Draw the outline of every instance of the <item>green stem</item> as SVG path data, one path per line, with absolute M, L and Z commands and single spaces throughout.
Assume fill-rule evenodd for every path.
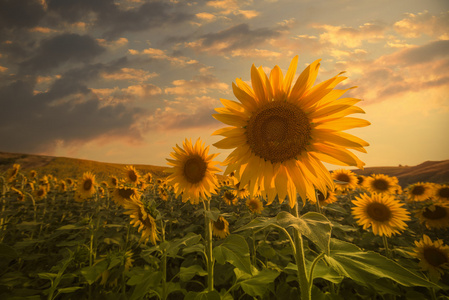
M 167 290 L 166 283 L 167 279 L 166 275 L 167 271 L 167 251 L 165 246 L 162 251 L 162 300 L 166 300 L 167 298 Z M 161 222 L 161 229 L 162 243 L 165 243 L 165 223 L 162 219 Z
M 385 250 L 385 253 L 386 257 L 390 258 L 390 259 L 392 258 L 391 255 L 390 249 L 389 249 L 387 237 L 384 235 L 383 234 L 382 238 Z
M 205 209 L 205 227 L 206 249 L 207 267 L 208 277 L 207 275 L 208 281 L 208 291 L 213 291 L 214 289 L 214 275 L 213 271 L 214 267 L 214 263 L 212 247 L 212 226 L 211 222 L 212 222 L 208 217 L 206 213 L 211 210 L 210 209 L 210 202 L 207 200 L 203 200 L 203 202 Z
M 311 295 L 313 284 L 313 275 L 314 269 L 321 258 L 322 259 L 324 256 L 324 252 L 321 253 L 315 258 L 311 266 L 309 273 L 309 280 L 310 284 L 309 288 L 309 292 Z
M 302 300 L 311 300 L 311 288 L 312 282 L 309 282 L 308 276 L 306 270 L 305 257 L 304 253 L 303 240 L 301 235 L 298 230 L 294 229 L 294 239 L 296 250 L 294 253 L 298 271 L 298 281 L 300 288 L 301 293 L 300 298 Z M 293 209 L 293 213 L 295 217 L 299 217 L 298 208 L 298 204 L 295 204 L 295 206 Z

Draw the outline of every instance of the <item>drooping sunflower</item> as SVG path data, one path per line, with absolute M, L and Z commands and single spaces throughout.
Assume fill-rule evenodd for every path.
M 368 177 L 367 177 L 364 183 L 367 190 L 372 193 L 392 194 L 396 193 L 399 188 L 398 179 L 395 177 L 391 177 L 387 175 L 381 174 L 374 174 Z
M 35 179 L 37 176 L 37 171 L 35 170 L 31 170 L 29 174 L 30 178 L 31 179 Z
M 85 172 L 80 180 L 77 185 L 77 189 L 76 191 L 79 196 L 80 199 L 87 199 L 93 196 L 96 192 L 96 183 L 95 176 L 93 173 L 89 172 Z
M 219 154 L 212 154 L 208 155 L 209 147 L 204 148 L 204 145 L 199 138 L 193 146 L 192 141 L 186 139 L 183 143 L 182 148 L 177 145 L 173 149 L 175 150 L 169 154 L 174 159 L 167 159 L 169 165 L 173 166 L 166 171 L 171 173 L 167 178 L 167 183 L 173 186 L 177 198 L 182 193 L 182 202 L 189 200 L 193 204 L 198 204 L 201 198 L 208 199 L 214 191 L 218 183 L 214 174 L 222 170 L 214 166 L 217 163 L 212 160 Z
M 135 188 L 125 186 L 121 186 L 114 189 L 112 198 L 118 205 L 122 205 L 123 206 L 126 202 L 130 201 L 133 196 L 137 198 L 140 197 L 140 192 Z
M 113 187 L 111 188 L 115 188 L 118 187 L 119 181 L 117 177 L 112 175 L 110 177 L 109 175 L 108 182 L 108 186 Z
M 343 169 L 337 169 L 331 173 L 332 178 L 337 181 L 335 186 L 337 191 L 346 192 L 355 189 L 357 186 L 357 175 L 353 172 L 349 170 Z
M 320 191 L 317 191 L 318 200 L 320 205 L 321 206 L 325 206 L 331 203 L 333 203 L 337 201 L 336 193 L 333 191 L 328 190 L 326 196 Z
M 224 218 L 225 217 L 219 216 L 217 220 L 212 222 L 212 231 L 213 235 L 217 237 L 222 239 L 229 235 L 229 224 L 227 220 Z
M 357 175 L 357 185 L 359 188 L 363 188 L 364 187 L 364 183 L 366 176 L 362 175 Z
M 246 204 L 246 205 L 251 212 L 256 214 L 260 214 L 263 210 L 264 209 L 263 204 L 259 197 L 251 197 L 247 199 Z
M 137 184 L 140 178 L 140 175 L 134 166 L 126 166 L 125 169 L 125 175 L 126 181 L 133 184 Z
M 425 206 L 416 212 L 415 216 L 420 220 L 420 223 L 424 223 L 428 229 L 435 228 L 449 228 L 449 204 L 438 203 L 433 205 Z
M 436 201 L 439 201 L 445 203 L 449 203 L 449 185 L 437 184 L 434 187 L 434 196 Z
M 35 196 L 37 200 L 41 200 L 45 198 L 47 195 L 47 190 L 45 186 L 39 186 L 38 188 L 34 190 L 34 196 Z
M 439 239 L 432 241 L 428 236 L 424 234 L 422 239 L 419 242 L 415 241 L 416 248 L 414 249 L 416 257 L 420 260 L 419 265 L 422 270 L 429 272 L 431 278 L 437 280 L 444 274 L 445 270 L 449 269 L 449 245 L 444 245 L 443 240 Z
M 352 213 L 356 220 L 357 224 L 362 226 L 365 230 L 370 227 L 372 227 L 373 233 L 380 236 L 390 236 L 404 230 L 408 225 L 404 222 L 410 220 L 410 216 L 406 209 L 402 207 L 404 205 L 393 197 L 395 196 L 384 194 L 378 194 L 374 193 L 370 196 L 365 193 L 361 195 L 351 202 L 356 206 L 352 208 Z
M 225 203 L 230 206 L 233 205 L 237 205 L 239 199 L 237 196 L 237 195 L 236 191 L 230 190 L 226 190 L 223 194 L 222 198 Z
M 409 185 L 406 190 L 407 196 L 407 200 L 410 201 L 424 201 L 428 199 L 433 195 L 433 191 L 432 186 L 430 183 L 424 182 L 420 182 Z
M 19 165 L 21 164 L 13 164 L 13 167 L 9 169 L 8 168 L 7 174 L 7 178 L 8 182 L 12 182 L 16 177 L 19 172 L 21 166 Z
M 362 119 L 347 116 L 354 113 L 365 113 L 362 109 L 353 105 L 361 100 L 350 98 L 339 98 L 349 89 L 333 89 L 336 85 L 347 78 L 339 75 L 314 86 L 321 60 L 315 61 L 304 70 L 294 84 L 292 83 L 297 67 L 298 55 L 292 61 L 284 78 L 280 68 L 275 66 L 268 77 L 264 72 L 262 67 L 257 68 L 253 65 L 251 69 L 251 87 L 238 77 L 232 85 L 234 94 L 239 101 L 220 99 L 225 108 L 216 108 L 217 114 L 212 115 L 218 120 L 230 126 L 217 130 L 212 134 L 225 136 L 222 140 L 214 144 L 219 149 L 234 149 L 223 163 L 228 166 L 224 173 L 226 175 L 234 171 L 242 186 L 248 185 L 249 192 L 252 197 L 259 188 L 268 199 L 268 204 L 272 203 L 278 193 L 281 203 L 288 194 L 290 207 L 295 206 L 297 191 L 302 198 L 315 199 L 315 188 L 323 191 L 335 188 L 330 175 L 321 161 L 344 166 L 356 166 L 363 169 L 364 163 L 353 154 L 349 149 L 366 152 L 364 148 L 368 143 L 343 131 L 351 128 L 367 126 L 369 122 Z
M 149 239 L 154 246 L 158 240 L 159 241 L 157 226 L 154 218 L 145 206 L 140 199 L 140 196 L 132 195 L 129 201 L 125 202 L 123 206 L 128 210 L 123 213 L 130 215 L 131 219 L 130 223 L 134 227 L 138 227 L 138 232 L 141 232 L 141 237 L 139 242 L 146 243 Z
M 25 196 L 23 192 L 13 187 L 11 187 L 11 191 L 15 192 L 18 201 L 23 202 L 25 200 Z
M 67 190 L 67 185 L 66 181 L 62 180 L 59 183 L 58 188 L 60 192 L 66 192 Z

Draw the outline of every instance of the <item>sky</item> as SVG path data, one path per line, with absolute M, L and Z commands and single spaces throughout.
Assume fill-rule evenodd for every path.
M 232 83 L 237 78 L 250 82 L 250 65 L 263 66 L 267 73 L 277 64 L 285 73 L 293 56 L 299 55 L 297 75 L 309 64 L 318 59 L 322 59 L 317 83 L 345 71 L 348 78 L 342 86 L 358 86 L 344 95 L 364 100 L 357 104 L 367 112 L 361 117 L 371 122 L 370 126 L 347 131 L 369 142 L 366 154 L 356 153 L 368 167 L 377 166 L 417 165 L 425 161 L 449 159 L 449 2 L 445 0 L 242 0 L 172 0 L 156 1 L 134 0 L 0 0 L 0 151 L 70 157 L 115 163 L 166 166 L 166 161 L 176 144 L 181 145 L 185 138 L 196 140 L 200 137 L 210 148 L 209 153 L 220 153 L 217 160 L 224 160 L 230 152 L 211 146 L 222 138 L 210 135 L 216 130 L 226 126 L 213 118 L 214 108 L 222 107 L 220 98 L 236 100 L 232 92 Z

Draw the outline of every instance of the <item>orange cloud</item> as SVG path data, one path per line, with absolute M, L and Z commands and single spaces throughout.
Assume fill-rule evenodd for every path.
M 443 12 L 438 15 L 431 15 L 428 11 L 424 11 L 417 14 L 407 13 L 405 18 L 399 21 L 394 24 L 394 28 L 397 32 L 405 37 L 410 38 L 415 38 L 419 37 L 424 34 L 441 39 L 449 39 L 449 11 Z
M 171 56 L 167 54 L 166 55 L 166 50 L 159 49 L 153 48 L 148 48 L 139 52 L 138 50 L 130 49 L 127 51 L 132 55 L 146 55 L 154 59 L 162 60 L 166 60 L 174 64 L 179 66 L 192 65 L 198 64 L 197 60 L 190 59 L 186 57 L 182 56 Z
M 124 80 L 142 82 L 158 76 L 158 74 L 153 72 L 151 73 L 147 71 L 141 69 L 127 68 L 121 68 L 120 70 L 112 73 L 104 73 L 103 72 L 102 77 L 108 80 Z
M 225 83 L 219 82 L 217 78 L 211 75 L 200 75 L 191 80 L 176 80 L 171 83 L 175 86 L 173 87 L 165 88 L 165 93 L 180 96 L 192 95 L 205 94 L 213 90 L 217 90 L 223 92 L 229 91 L 229 85 Z

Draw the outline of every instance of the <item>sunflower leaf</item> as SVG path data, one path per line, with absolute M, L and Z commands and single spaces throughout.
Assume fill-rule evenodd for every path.
M 213 255 L 218 263 L 223 264 L 227 261 L 239 269 L 251 275 L 251 264 L 248 244 L 242 236 L 234 234 L 230 234 L 222 241 L 224 242 L 217 246 L 213 250 Z
M 353 244 L 345 242 L 335 239 L 331 239 L 331 248 L 330 255 L 326 255 L 325 258 L 330 267 L 331 267 L 340 274 L 350 278 L 363 285 L 372 287 L 379 278 L 388 278 L 404 286 L 410 287 L 417 286 L 430 287 L 437 288 L 438 286 L 416 273 L 405 268 L 394 261 L 375 252 L 371 251 L 364 252 L 360 248 Z

